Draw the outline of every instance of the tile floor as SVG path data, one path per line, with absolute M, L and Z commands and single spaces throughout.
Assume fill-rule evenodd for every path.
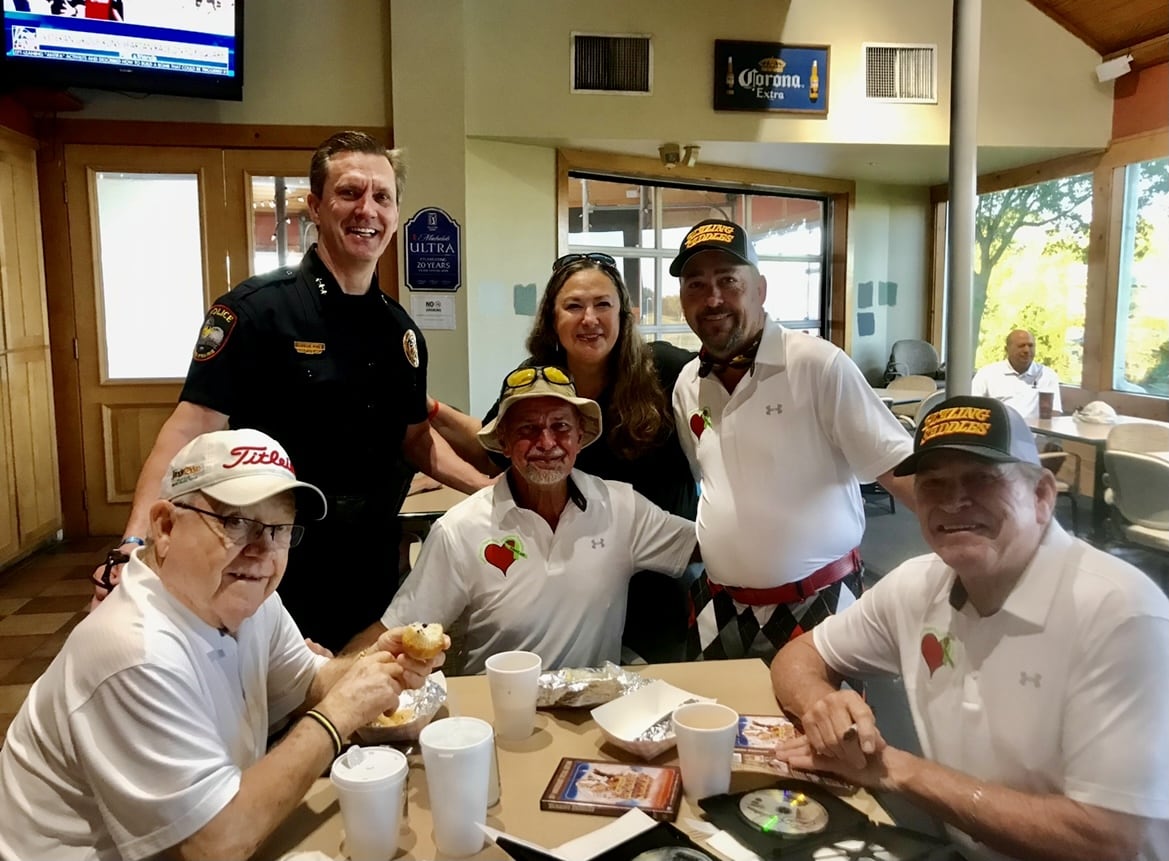
M 0 574 L 0 735 L 5 734 L 32 684 L 56 655 L 72 628 L 82 620 L 92 592 L 90 577 L 97 563 L 115 540 L 107 536 L 68 542 L 40 552 Z

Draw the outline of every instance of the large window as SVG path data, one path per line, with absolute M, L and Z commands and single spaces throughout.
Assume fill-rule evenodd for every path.
M 1092 173 L 1085 174 L 987 193 L 979 196 L 975 227 L 973 317 L 977 330 L 976 369 L 1003 359 L 1006 336 L 1017 327 L 1031 331 L 1036 341 L 1036 360 L 1052 368 L 1065 386 L 1082 384 L 1087 280 L 1087 252 L 1092 206 Z
M 666 340 L 694 350 L 700 346 L 681 313 L 678 280 L 667 271 L 688 228 L 707 218 L 724 218 L 745 225 L 760 258 L 760 270 L 768 279 L 767 312 L 788 327 L 825 335 L 828 282 L 826 275 L 826 199 L 819 197 L 802 197 L 774 194 L 744 194 L 735 190 L 673 185 L 601 177 L 575 172 L 569 174 L 569 251 L 606 251 L 617 257 L 634 303 L 638 305 L 643 336 L 651 340 Z
M 1113 389 L 1169 397 L 1169 159 L 1162 158 L 1129 165 L 1124 170 L 1117 314 L 1113 375 Z

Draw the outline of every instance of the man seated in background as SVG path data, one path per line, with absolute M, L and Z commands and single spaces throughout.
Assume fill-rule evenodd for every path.
M 996 398 L 1012 407 L 1026 418 L 1035 418 L 1039 411 L 1039 392 L 1052 393 L 1052 408 L 1054 413 L 1062 412 L 1059 379 L 1053 370 L 1035 361 L 1035 339 L 1029 331 L 1017 328 L 1006 337 L 1006 359 L 987 366 L 977 372 L 972 382 L 972 394 L 976 396 Z
M 315 486 L 297 481 L 287 454 L 273 438 L 252 429 L 201 434 L 177 452 L 164 474 L 160 496 L 149 506 L 147 543 L 133 552 L 117 588 L 73 630 L 57 657 L 31 689 L 0 750 L 0 858 L 119 858 L 171 857 L 246 858 L 289 815 L 355 729 L 396 708 L 403 688 L 421 686 L 435 661 L 418 661 L 402 655 L 401 631 L 387 632 L 366 657 L 329 660 L 311 653 L 275 591 L 286 569 L 289 547 L 297 543 L 306 527 L 294 523 L 298 507 L 318 521 L 325 513 L 325 498 Z M 292 714 L 300 714 L 277 745 L 266 750 L 270 728 Z M 316 588 L 332 588 L 321 575 Z
M 1034 439 L 1021 415 L 994 399 L 956 396 L 931 409 L 917 430 L 915 452 L 895 470 L 898 475 L 914 475 L 918 518 L 933 554 L 907 561 L 877 583 L 857 603 L 782 649 L 771 666 L 774 692 L 786 711 L 801 719 L 806 735 L 780 745 L 776 755 L 794 768 L 826 770 L 862 786 L 896 792 L 943 820 L 965 856 L 974 859 L 1169 858 L 1169 691 L 1164 682 L 1165 656 L 1169 654 L 1169 600 L 1141 571 L 1068 535 L 1052 517 L 1056 494 L 1053 477 L 1040 466 Z M 887 745 L 865 700 L 839 685 L 842 679 L 871 673 L 902 674 L 924 759 Z
M 623 482 L 603 480 L 573 469 L 578 452 L 601 435 L 601 409 L 595 401 L 578 397 L 568 373 L 554 366 L 520 367 L 505 378 L 497 417 L 478 432 L 484 448 L 504 454 L 512 463 L 500 481 L 454 506 L 433 526 L 413 570 L 381 619 L 348 646 L 354 651 L 404 622 L 438 622 L 448 626 L 466 613 L 466 673 L 481 673 L 490 654 L 520 648 L 541 654 L 545 668 L 593 666 L 619 660 L 629 578 L 642 568 L 680 576 L 696 552 L 694 522 L 660 509 Z

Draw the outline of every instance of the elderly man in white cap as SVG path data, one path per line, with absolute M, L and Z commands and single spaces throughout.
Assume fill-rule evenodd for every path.
M 330 660 L 312 653 L 275 592 L 286 568 L 289 547 L 297 543 L 306 527 L 294 524 L 297 506 L 317 520 L 324 515 L 325 499 L 316 487 L 296 480 L 289 458 L 276 441 L 255 429 L 202 434 L 179 451 L 166 470 L 159 499 L 150 506 L 148 541 L 132 554 L 117 589 L 72 632 L 56 659 L 33 686 L 0 751 L 0 858 L 142 858 L 168 854 L 217 858 L 247 858 L 298 803 L 356 728 L 397 707 L 401 690 L 420 686 L 436 661 L 423 662 L 401 655 L 401 631 L 387 632 L 366 656 Z M 297 714 L 280 744 L 266 750 L 270 727 Z
M 516 368 L 504 381 L 497 417 L 478 433 L 484 448 L 507 455 L 512 464 L 499 482 L 468 497 L 435 523 L 413 570 L 381 619 L 348 646 L 354 650 L 398 626 L 416 621 L 449 624 L 468 611 L 465 673 L 481 673 L 490 654 L 520 648 L 540 654 L 545 668 L 596 666 L 607 660 L 619 661 L 629 578 L 642 569 L 680 576 L 697 552 L 694 523 L 660 509 L 625 483 L 600 479 L 573 469 L 578 452 L 601 434 L 601 409 L 595 401 L 579 397 L 567 372 L 553 365 Z

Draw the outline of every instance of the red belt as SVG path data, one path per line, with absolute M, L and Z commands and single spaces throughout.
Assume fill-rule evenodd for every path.
M 726 586 L 709 582 L 710 591 L 712 595 L 724 590 L 736 601 L 743 604 L 757 606 L 798 603 L 811 597 L 819 591 L 851 574 L 861 570 L 861 559 L 858 547 L 841 558 L 824 566 L 801 580 L 766 589 L 749 588 Z

